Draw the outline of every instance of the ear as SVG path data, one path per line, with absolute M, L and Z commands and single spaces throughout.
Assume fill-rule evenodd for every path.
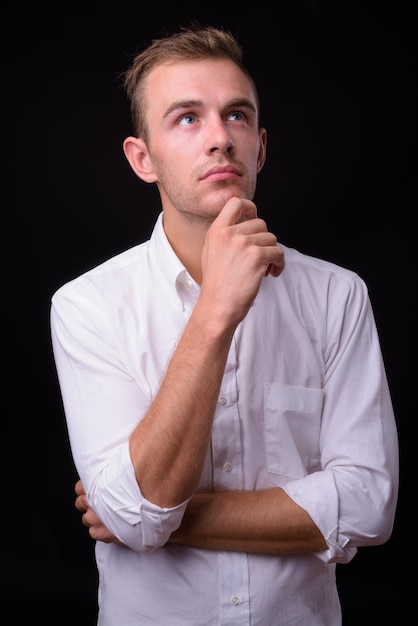
M 129 162 L 133 170 L 140 178 L 146 182 L 151 183 L 156 181 L 157 177 L 154 172 L 148 149 L 143 139 L 131 136 L 125 139 L 123 143 L 123 148 L 125 155 Z
M 259 133 L 260 143 L 259 152 L 257 160 L 257 174 L 260 172 L 264 165 L 266 158 L 267 133 L 266 129 L 260 127 Z

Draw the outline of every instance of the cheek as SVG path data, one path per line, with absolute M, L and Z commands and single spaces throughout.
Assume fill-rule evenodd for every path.
M 155 168 L 168 174 L 172 173 L 172 175 L 181 176 L 182 172 L 190 170 L 194 162 L 196 161 L 191 154 L 190 146 L 177 144 L 172 145 L 167 143 L 163 146 L 156 145 L 152 151 L 152 158 Z

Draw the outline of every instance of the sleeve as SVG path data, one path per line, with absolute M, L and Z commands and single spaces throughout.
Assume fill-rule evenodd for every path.
M 326 562 L 349 562 L 359 547 L 383 544 L 388 540 L 392 532 L 397 502 L 399 479 L 398 439 L 395 419 L 376 326 L 365 282 L 355 275 L 347 286 L 340 281 L 330 287 L 326 304 L 325 324 L 320 332 L 324 370 L 323 386 L 324 396 L 320 434 L 321 470 L 290 482 L 284 488 L 288 495 L 308 512 L 326 539 L 329 548 L 316 556 Z
M 93 288 L 84 283 L 76 288 L 60 289 L 52 298 L 50 319 L 52 346 L 63 403 L 72 454 L 76 468 L 84 486 L 89 503 L 100 519 L 117 538 L 136 552 L 150 552 L 166 543 L 171 533 L 180 525 L 187 502 L 172 508 L 161 508 L 146 500 L 142 495 L 135 476 L 129 452 L 129 436 L 135 426 L 147 410 L 150 402 L 149 395 L 127 371 L 120 357 L 117 341 L 110 323 L 104 312 L 105 308 Z

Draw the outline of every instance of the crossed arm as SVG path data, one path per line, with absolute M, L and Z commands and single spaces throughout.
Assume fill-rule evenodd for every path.
M 321 551 L 327 547 L 324 537 L 306 512 L 288 497 L 280 487 L 254 492 L 236 492 L 196 493 L 189 502 L 181 526 L 169 537 L 171 542 L 209 549 L 230 550 L 271 554 L 279 554 Z M 75 484 L 76 497 L 75 506 L 82 515 L 82 522 L 88 529 L 92 539 L 108 543 L 121 543 L 104 525 L 89 506 L 81 480 Z

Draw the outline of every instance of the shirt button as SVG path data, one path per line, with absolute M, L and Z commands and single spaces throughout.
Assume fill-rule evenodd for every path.
M 225 405 L 227 402 L 227 398 L 225 396 L 221 395 L 221 397 L 220 395 L 218 401 L 221 405 Z
M 229 463 L 225 463 L 224 466 L 224 470 L 228 472 L 230 472 L 232 469 L 232 465 Z
M 232 596 L 231 598 L 231 602 L 234 606 L 235 605 L 239 604 L 239 598 L 236 596 Z

